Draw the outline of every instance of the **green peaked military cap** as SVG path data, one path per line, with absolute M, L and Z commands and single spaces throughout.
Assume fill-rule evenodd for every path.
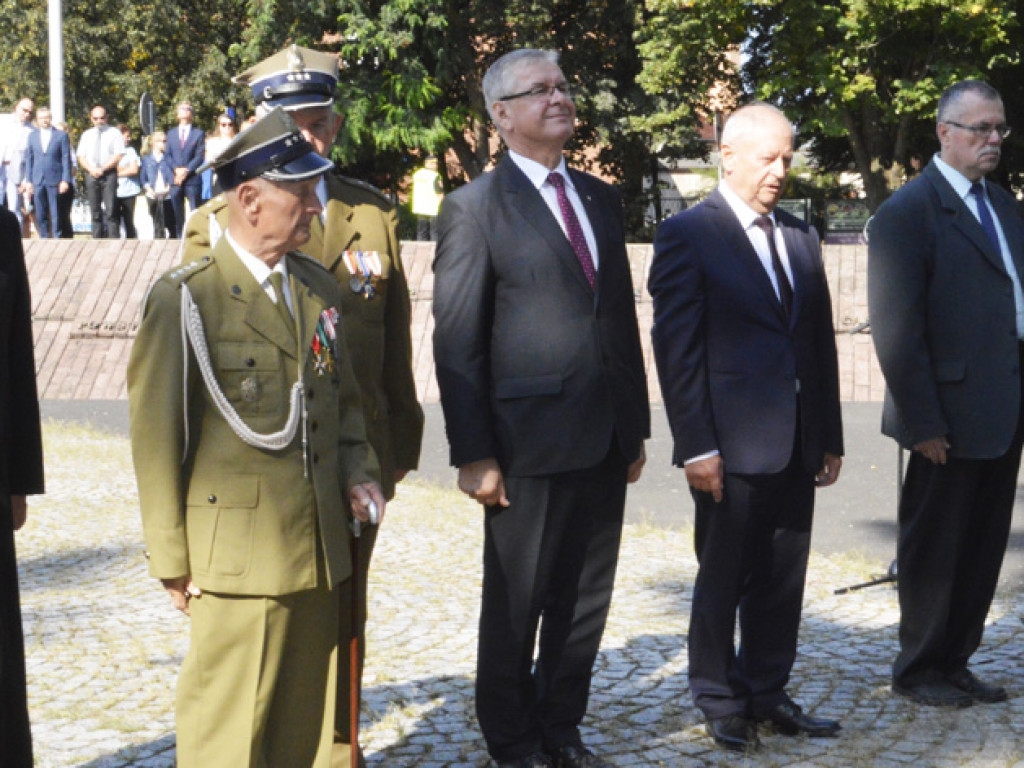
M 289 111 L 311 107 L 326 106 L 333 104 L 339 73 L 338 58 L 334 55 L 298 46 L 293 44 L 233 78 L 234 83 L 249 86 L 256 105 L 279 106 Z
M 233 139 L 216 159 L 200 167 L 200 172 L 211 167 L 216 169 L 218 178 L 223 189 L 229 190 L 250 179 L 261 177 L 276 181 L 299 181 L 323 174 L 332 167 L 333 163 L 317 154 L 313 146 L 305 140 L 293 119 L 280 106 L 275 108 Z

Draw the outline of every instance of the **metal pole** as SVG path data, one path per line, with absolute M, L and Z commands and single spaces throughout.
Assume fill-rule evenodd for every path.
M 48 0 L 49 48 L 49 68 L 50 106 L 54 123 L 66 122 L 64 92 L 62 16 L 62 0 Z

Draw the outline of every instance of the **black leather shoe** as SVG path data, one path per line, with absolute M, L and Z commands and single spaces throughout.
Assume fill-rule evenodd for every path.
M 550 768 L 554 765 L 548 757 L 541 753 L 534 753 L 526 757 L 508 761 L 497 761 L 498 768 Z
M 774 707 L 758 714 L 757 720 L 770 723 L 779 733 L 789 736 L 794 736 L 802 733 L 812 737 L 836 737 L 842 726 L 838 721 L 813 717 L 803 712 L 800 706 L 791 701 L 784 701 Z
M 725 717 L 709 719 L 707 723 L 707 731 L 713 738 L 716 744 L 728 750 L 739 752 L 754 751 L 759 747 L 756 725 L 753 721 L 739 715 L 730 715 Z
M 955 688 L 970 695 L 976 701 L 983 703 L 996 703 L 1006 701 L 1008 697 L 1006 689 L 998 685 L 986 683 L 973 674 L 969 669 L 965 668 L 947 676 L 947 681 Z
M 564 746 L 547 753 L 555 768 L 613 768 L 610 764 L 600 759 L 588 749 L 582 746 Z
M 975 700 L 973 696 L 950 683 L 946 681 L 941 680 L 908 686 L 893 683 L 892 690 L 897 694 L 905 697 L 925 706 L 960 708 L 971 706 Z

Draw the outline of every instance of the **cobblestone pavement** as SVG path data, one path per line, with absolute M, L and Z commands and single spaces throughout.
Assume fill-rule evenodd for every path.
M 617 766 L 916 766 L 1024 767 L 1024 685 L 1020 682 L 1024 611 L 1018 593 L 999 592 L 975 667 L 980 674 L 1010 686 L 1010 702 L 952 712 L 924 710 L 892 696 L 887 687 L 888 667 L 895 650 L 897 610 L 894 593 L 885 587 L 834 597 L 833 588 L 867 579 L 885 566 L 848 557 L 811 559 L 800 654 L 789 692 L 809 709 L 844 722 L 840 739 L 818 740 L 763 734 L 764 750 L 750 758 L 715 750 L 690 703 L 686 679 L 686 626 L 695 562 L 688 534 L 633 524 L 625 529 L 616 596 L 595 677 L 585 740 Z M 88 428 L 46 424 L 47 495 L 31 500 L 29 524 L 18 536 L 32 712 L 38 767 L 173 766 L 173 692 L 177 670 L 187 644 L 186 619 L 173 610 L 158 584 L 146 575 L 127 441 Z M 473 716 L 472 682 L 479 589 L 481 528 L 476 507 L 452 492 L 413 482 L 404 486 L 391 508 L 374 560 L 363 735 L 370 766 L 438 768 L 489 764 Z

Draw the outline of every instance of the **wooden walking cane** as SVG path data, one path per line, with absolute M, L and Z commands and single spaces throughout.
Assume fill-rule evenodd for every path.
M 359 741 L 358 736 L 360 711 L 360 690 L 359 667 L 360 639 L 359 614 L 360 582 L 360 540 L 362 524 L 358 519 L 353 518 L 352 525 L 351 553 L 352 567 L 352 597 L 350 607 L 350 615 L 351 635 L 349 643 L 350 682 L 349 690 L 350 768 L 359 768 Z M 368 505 L 369 517 L 368 524 L 377 524 L 380 515 L 375 503 L 371 500 Z

